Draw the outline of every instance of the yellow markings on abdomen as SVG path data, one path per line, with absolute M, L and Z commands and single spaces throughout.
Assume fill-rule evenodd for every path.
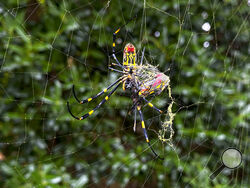
M 161 84 L 160 84 L 156 87 L 157 89 L 161 87 Z
M 88 100 L 89 103 L 92 99 L 93 98 L 91 98 L 86 99 Z
M 106 102 L 109 98 L 107 95 L 105 98 Z

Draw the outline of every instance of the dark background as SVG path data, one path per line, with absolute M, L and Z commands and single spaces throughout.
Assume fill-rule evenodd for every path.
M 226 0 L 222 1 L 196 0 L 165 1 L 161 0 L 148 1 L 118 0 L 107 1 L 67 0 L 62 1 L 34 0 L 21 1 L 9 0 L 0 2 L 0 160 L 0 187 L 7 187 L 168 187 L 249 187 L 249 122 L 250 108 L 249 99 L 250 95 L 249 88 L 250 73 L 249 54 L 250 50 L 249 43 L 249 1 Z M 159 115 L 147 107 L 143 108 L 147 129 L 155 150 L 164 157 L 164 161 L 156 160 L 148 148 L 138 121 L 136 134 L 133 130 L 133 113 L 130 115 L 131 101 L 128 94 L 120 88 L 100 110 L 84 121 L 78 121 L 72 118 L 66 109 L 66 101 L 70 101 L 72 111 L 77 115 L 84 114 L 98 104 L 99 100 L 85 105 L 77 104 L 72 95 L 71 88 L 75 83 L 77 95 L 81 98 L 92 96 L 114 81 L 119 75 L 108 70 L 108 66 L 111 62 L 112 42 L 112 33 L 119 27 L 127 22 L 134 15 L 138 16 L 120 31 L 117 41 L 117 57 L 122 61 L 122 50 L 126 43 L 132 42 L 140 53 L 145 46 L 145 57 L 150 64 L 158 65 L 159 70 L 170 76 L 172 92 L 175 103 L 172 110 L 176 113 L 173 125 L 175 133 L 172 141 L 173 147 L 168 143 L 162 144 L 156 135 L 167 114 Z M 220 164 L 220 155 L 227 147 L 236 147 L 243 152 L 243 164 L 236 170 L 225 169 L 212 183 L 208 177 Z M 166 112 L 170 102 L 167 91 L 151 101 L 158 107 Z M 207 21 L 211 27 L 207 32 L 201 28 Z

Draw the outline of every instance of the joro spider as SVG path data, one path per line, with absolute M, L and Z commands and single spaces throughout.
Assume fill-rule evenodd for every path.
M 67 104 L 68 110 L 72 117 L 78 120 L 83 120 L 91 115 L 101 107 L 110 97 L 117 89 L 121 84 L 124 91 L 127 90 L 131 93 L 131 97 L 133 102 L 132 110 L 134 110 L 135 116 L 134 130 L 135 132 L 136 120 L 136 110 L 138 110 L 141 121 L 141 126 L 143 130 L 144 135 L 149 147 L 153 153 L 156 157 L 162 159 L 154 150 L 151 145 L 148 137 L 146 129 L 142 111 L 141 111 L 143 103 L 147 103 L 147 105 L 155 110 L 160 113 L 163 112 L 160 110 L 147 100 L 146 97 L 154 95 L 155 96 L 160 94 L 168 85 L 170 81 L 168 76 L 161 72 L 155 67 L 149 64 L 143 65 L 144 51 L 143 48 L 140 64 L 137 64 L 137 55 L 135 47 L 133 44 L 129 43 L 124 47 L 123 56 L 123 63 L 121 64 L 117 58 L 115 54 L 115 45 L 116 36 L 122 27 L 123 27 L 127 24 L 125 24 L 113 33 L 113 41 L 112 56 L 116 62 L 111 64 L 118 66 L 123 70 L 120 70 L 109 67 L 109 69 L 122 74 L 120 78 L 97 94 L 89 98 L 83 100 L 79 100 L 75 93 L 74 84 L 72 88 L 74 97 L 78 103 L 82 104 L 87 103 L 97 98 L 105 93 L 113 87 L 114 87 L 98 105 L 92 110 L 80 117 L 75 116 L 71 111 L 69 105 L 69 101 Z

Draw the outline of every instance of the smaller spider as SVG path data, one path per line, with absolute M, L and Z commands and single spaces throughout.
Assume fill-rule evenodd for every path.
M 101 107 L 110 97 L 117 89 L 121 84 L 124 91 L 126 90 L 130 92 L 133 103 L 132 109 L 134 110 L 135 114 L 135 119 L 134 130 L 135 132 L 136 120 L 136 110 L 138 111 L 141 119 L 141 124 L 146 141 L 154 155 L 162 159 L 153 149 L 150 143 L 145 126 L 145 124 L 142 111 L 141 110 L 142 106 L 145 102 L 152 108 L 161 114 L 163 112 L 160 110 L 147 100 L 146 97 L 154 95 L 154 96 L 158 95 L 168 86 L 170 81 L 168 76 L 161 72 L 155 67 L 149 64 L 144 65 L 142 64 L 144 56 L 144 50 L 143 48 L 140 64 L 137 64 L 137 57 L 136 50 L 133 44 L 129 43 L 125 46 L 123 53 L 123 64 L 120 63 L 115 54 L 115 44 L 116 36 L 120 29 L 126 25 L 124 25 L 113 33 L 113 43 L 112 56 L 117 63 L 111 63 L 123 69 L 122 70 L 118 70 L 110 67 L 108 68 L 112 70 L 122 74 L 120 78 L 97 94 L 96 95 L 84 100 L 79 100 L 75 94 L 74 85 L 72 89 L 75 99 L 81 104 L 89 102 L 97 98 L 105 93 L 113 87 L 114 87 L 100 103 L 92 110 L 80 117 L 77 117 L 71 112 L 68 101 L 67 104 L 68 110 L 72 117 L 78 120 L 83 120 L 91 115 Z

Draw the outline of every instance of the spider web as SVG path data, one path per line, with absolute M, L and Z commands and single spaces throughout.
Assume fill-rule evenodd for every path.
M 229 127 L 222 110 L 218 104 L 218 99 L 225 93 L 230 94 L 234 93 L 233 86 L 239 90 L 247 86 L 249 66 L 245 66 L 245 72 L 239 72 L 242 65 L 237 58 L 238 53 L 230 53 L 248 26 L 249 14 L 240 14 L 241 20 L 235 28 L 235 34 L 224 51 L 220 51 L 220 47 L 224 45 L 219 39 L 217 21 L 217 10 L 221 4 L 216 2 L 209 2 L 212 17 L 209 21 L 207 11 L 200 12 L 194 9 L 191 1 L 178 1 L 173 4 L 159 4 L 149 1 L 127 1 L 131 6 L 128 12 L 120 1 L 106 1 L 101 4 L 96 1 L 77 2 L 77 6 L 71 7 L 71 3 L 65 0 L 59 4 L 42 1 L 17 2 L 15 7 L 1 4 L 1 22 L 8 25 L 8 32 L 1 31 L 0 35 L 3 42 L 2 57 L 0 72 L 2 79 L 0 87 L 1 99 L 6 106 L 1 106 L 1 125 L 6 127 L 1 135 L 0 158 L 3 163 L 1 181 L 8 181 L 9 185 L 19 184 L 41 186 L 64 183 L 63 185 L 97 187 L 109 186 L 148 187 L 193 186 L 201 184 L 213 187 L 208 177 L 219 163 L 219 159 L 225 145 L 238 147 L 245 156 L 241 168 L 233 171 L 225 171 L 217 183 L 234 187 L 247 187 L 248 178 L 246 166 L 249 159 L 247 155 L 248 126 L 246 114 L 249 114 L 249 106 L 242 100 L 237 101 L 237 108 L 241 120 L 235 120 L 226 135 L 223 131 Z M 122 49 L 127 42 L 135 43 L 139 54 L 145 49 L 145 59 L 169 76 L 174 100 L 173 109 L 175 116 L 173 127 L 175 134 L 170 144 L 162 144 L 157 134 L 169 113 L 168 108 L 171 103 L 167 92 L 151 100 L 155 105 L 166 112 L 161 116 L 145 106 L 143 111 L 148 132 L 153 146 L 165 160 L 161 161 L 154 158 L 146 144 L 137 117 L 137 131 L 133 132 L 133 114 L 130 110 L 132 103 L 127 94 L 118 90 L 102 108 L 87 120 L 77 122 L 67 112 L 66 103 L 69 99 L 73 112 L 77 115 L 81 115 L 94 107 L 98 101 L 81 106 L 74 101 L 71 91 L 72 83 L 76 86 L 77 95 L 82 98 L 92 96 L 117 79 L 120 75 L 108 70 L 111 60 L 112 33 L 137 13 L 137 18 L 126 26 L 119 34 L 117 41 L 117 56 L 121 62 Z M 39 16 L 45 6 L 53 7 L 54 12 L 49 12 L 56 22 L 47 23 L 47 27 L 53 27 L 55 32 L 39 34 L 39 26 L 36 31 L 33 24 L 40 22 Z M 187 66 L 196 66 L 201 84 L 198 91 L 193 91 L 194 97 L 190 96 L 192 85 L 187 86 L 185 90 L 180 86 L 185 84 L 184 78 L 189 79 L 197 72 L 188 72 Z M 191 56 L 188 63 L 185 56 L 192 52 L 193 45 L 202 42 L 203 47 L 196 54 L 206 57 L 199 59 L 206 63 L 200 65 L 196 56 Z M 209 67 L 222 72 L 219 80 L 210 88 L 213 73 L 201 66 Z M 117 13 L 121 19 L 120 25 L 105 25 L 109 20 L 114 18 L 108 15 Z M 201 21 L 199 30 L 191 22 L 193 14 L 201 14 Z M 238 13 L 246 2 L 242 1 L 239 5 L 232 4 L 232 16 Z M 170 34 L 165 24 L 173 24 L 176 32 Z M 232 80 L 231 75 L 237 72 L 242 81 Z M 151 23 L 155 14 L 163 19 L 158 22 Z M 216 61 L 219 54 L 225 55 L 219 66 Z M 19 85 L 30 86 L 29 93 Z M 221 113 L 218 119 L 213 119 L 216 113 Z M 38 55 L 46 53 L 46 59 Z M 21 51 L 23 45 L 29 50 Z M 235 103 L 228 102 L 228 108 Z M 152 23 L 156 29 L 149 28 Z M 207 107 L 209 114 L 203 112 Z M 201 161 L 197 167 L 196 159 Z M 14 87 L 10 87 L 8 83 L 12 83 Z M 160 45 L 169 46 L 165 49 Z M 37 174 L 39 168 L 42 174 Z M 38 175 L 42 180 L 36 180 Z M 201 128 L 200 121 L 204 124 Z M 196 172 L 190 171 L 197 168 Z M 226 23 L 231 21 L 229 17 Z

